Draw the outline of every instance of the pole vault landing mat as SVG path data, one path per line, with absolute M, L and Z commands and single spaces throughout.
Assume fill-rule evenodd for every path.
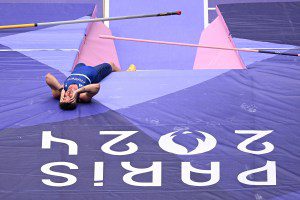
M 0 44 L 0 56 L 0 199 L 7 200 L 27 199 L 36 200 L 78 200 L 89 199 L 118 200 L 125 199 L 130 200 L 139 199 L 150 200 L 212 199 L 216 200 L 249 199 L 262 200 L 300 199 L 299 175 L 300 83 L 300 61 L 299 57 L 276 56 L 255 58 L 248 55 L 241 55 L 248 69 L 234 70 L 191 70 L 174 70 L 170 69 L 112 73 L 101 84 L 101 92 L 97 94 L 91 104 L 81 104 L 75 111 L 63 111 L 59 109 L 58 102 L 51 98 L 50 91 L 45 82 L 45 76 L 49 71 L 61 81 L 69 74 L 86 30 L 86 25 L 73 25 L 64 27 L 57 26 L 34 30 L 26 30 L 0 33 Z M 290 9 L 297 7 L 297 3 L 286 3 L 258 4 L 254 3 L 243 7 L 238 4 L 219 6 L 219 16 L 222 16 L 237 46 L 241 47 L 251 40 L 265 47 L 269 43 L 288 45 L 296 52 L 299 45 L 293 40 L 272 39 L 273 35 L 269 33 L 279 28 L 282 34 L 300 30 L 299 25 L 293 17 L 300 19 L 298 13 L 290 17 Z M 262 7 L 265 12 L 260 12 L 259 19 L 269 19 L 262 28 L 266 31 L 249 31 L 244 36 L 242 27 L 254 22 L 245 20 L 238 24 L 233 20 L 242 18 L 245 14 L 258 12 Z M 94 9 L 94 5 L 62 4 L 62 6 L 75 6 L 76 12 L 63 11 L 61 16 L 75 19 L 89 17 Z M 17 49 L 33 49 L 38 47 L 56 49 L 45 54 L 40 51 L 25 52 Z M 41 17 L 52 11 L 47 4 L 35 4 L 41 12 Z M 10 15 L 21 15 L 20 7 L 24 4 L 15 4 L 17 11 Z M 278 16 L 283 16 L 281 23 L 268 23 Z M 273 7 L 280 8 L 280 12 L 270 12 Z M 74 51 L 61 51 L 62 48 L 75 49 Z

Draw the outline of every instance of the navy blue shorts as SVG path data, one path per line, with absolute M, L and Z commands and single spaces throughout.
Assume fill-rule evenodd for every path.
M 95 66 L 92 68 L 96 69 L 97 73 L 97 76 L 95 78 L 92 82 L 93 83 L 98 83 L 104 79 L 106 77 L 112 72 L 112 68 L 110 64 L 108 63 L 102 63 L 102 64 Z M 83 63 L 78 63 L 75 68 L 79 66 L 87 66 Z

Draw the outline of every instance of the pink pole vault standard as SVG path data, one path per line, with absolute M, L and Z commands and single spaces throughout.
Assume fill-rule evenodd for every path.
M 172 42 L 153 40 L 140 39 L 130 38 L 120 37 L 105 35 L 99 35 L 100 38 L 105 39 L 119 40 L 128 41 L 138 42 L 151 43 L 169 45 L 181 46 L 192 47 L 202 48 L 215 49 L 223 50 L 238 51 L 251 52 L 258 53 L 275 54 L 279 55 L 296 56 L 300 57 L 300 54 L 292 53 L 281 52 L 275 51 L 269 51 L 256 49 L 242 48 L 227 48 L 223 47 L 211 46 L 195 44 L 183 43 L 176 42 Z

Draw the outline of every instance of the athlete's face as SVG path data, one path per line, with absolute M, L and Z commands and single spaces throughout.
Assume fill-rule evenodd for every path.
M 66 91 L 63 98 L 63 102 L 67 102 L 66 103 L 70 102 L 70 101 L 74 94 L 75 90 L 79 89 L 78 88 L 76 84 L 76 86 L 71 85 L 71 87 L 70 85 L 67 91 Z
M 68 89 L 65 93 L 63 98 L 63 102 L 70 102 L 70 100 L 72 97 L 74 93 L 74 90 L 72 90 Z

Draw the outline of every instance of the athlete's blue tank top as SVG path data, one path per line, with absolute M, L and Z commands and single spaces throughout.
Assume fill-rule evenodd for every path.
M 94 83 L 94 80 L 96 80 L 98 73 L 96 69 L 94 69 L 94 67 L 83 65 L 85 64 L 80 64 L 82 65 L 77 65 L 71 75 L 65 80 L 64 85 L 64 90 L 66 91 L 70 85 L 75 84 L 80 88 L 87 85 Z

